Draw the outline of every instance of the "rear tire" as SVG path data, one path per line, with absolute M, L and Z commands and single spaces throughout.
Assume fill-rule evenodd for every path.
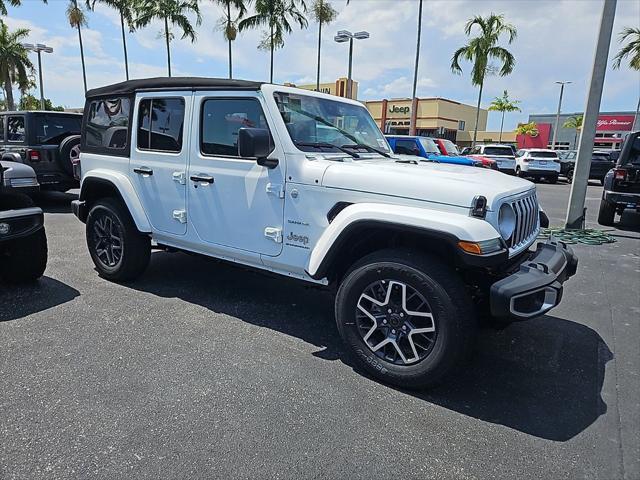
M 598 216 L 598 224 L 605 226 L 613 226 L 616 210 L 616 204 L 607 200 L 603 198 L 601 201 Z
M 47 264 L 48 251 L 46 234 L 44 227 L 31 234 L 31 235 L 12 240 L 0 245 L 0 278 L 7 283 L 25 283 L 35 281 L 43 275 Z
M 410 389 L 422 389 L 434 384 L 451 371 L 469 352 L 475 338 L 476 323 L 471 302 L 467 295 L 463 284 L 455 272 L 434 257 L 404 250 L 383 250 L 366 256 L 353 267 L 340 284 L 335 302 L 337 326 L 343 341 L 359 366 L 371 375 L 383 382 Z
M 86 241 L 92 259 L 100 276 L 112 281 L 121 282 L 132 280 L 140 276 L 147 267 L 150 259 L 151 247 L 149 236 L 139 232 L 126 207 L 118 200 L 114 198 L 106 198 L 100 200 L 93 205 L 88 215 L 86 223 Z
M 523 178 L 523 175 L 520 167 L 518 166 L 517 165 L 515 173 L 517 177 Z
M 60 157 L 60 164 L 62 168 L 69 176 L 74 177 L 74 168 L 73 166 L 74 162 L 79 160 L 78 156 L 79 152 L 79 146 L 81 142 L 81 138 L 80 135 L 72 135 L 62 140 L 59 147 Z
M 573 180 L 574 172 L 574 168 L 570 168 L 567 173 L 566 178 L 567 176 L 567 183 L 571 184 Z

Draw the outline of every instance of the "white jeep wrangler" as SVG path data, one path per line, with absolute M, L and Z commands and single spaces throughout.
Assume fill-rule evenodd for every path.
M 547 312 L 561 301 L 562 283 L 576 271 L 577 259 L 569 248 L 555 241 L 539 244 L 535 252 L 529 251 L 538 234 L 542 220 L 533 183 L 486 169 L 423 162 L 393 156 L 385 139 L 366 109 L 358 102 L 299 89 L 247 81 L 176 77 L 134 80 L 88 91 L 82 128 L 81 161 L 82 180 L 80 197 L 73 205 L 74 212 L 86 225 L 87 245 L 99 274 L 112 281 L 130 281 L 143 273 L 149 261 L 153 242 L 159 248 L 194 252 L 336 289 L 335 309 L 338 331 L 360 366 L 383 381 L 405 387 L 422 388 L 441 378 L 462 358 L 473 343 L 477 313 L 487 313 L 504 321 L 527 319 Z

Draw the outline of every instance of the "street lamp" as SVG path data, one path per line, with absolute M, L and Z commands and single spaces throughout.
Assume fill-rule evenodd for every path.
M 352 68 L 353 46 L 353 38 L 360 40 L 369 38 L 369 32 L 363 31 L 352 33 L 345 30 L 337 31 L 337 35 L 333 39 L 338 43 L 349 42 L 349 63 L 348 70 L 347 93 L 347 97 L 351 99 L 352 97 Z
M 552 149 L 555 150 L 556 148 L 556 144 L 557 134 L 559 126 L 559 121 L 560 117 L 563 94 L 565 84 L 571 84 L 571 81 L 557 81 L 554 83 L 561 85 L 557 112 L 554 130 L 552 144 Z
M 53 48 L 40 43 L 36 44 L 25 43 L 21 45 L 27 50 L 36 52 L 38 57 L 38 70 L 39 74 L 40 96 L 40 104 L 41 110 L 45 110 L 45 100 L 43 88 L 43 77 L 42 73 L 41 52 L 49 53 L 53 53 Z

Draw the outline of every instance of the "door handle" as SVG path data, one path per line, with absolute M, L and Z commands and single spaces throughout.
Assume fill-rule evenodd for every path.
M 210 176 L 202 175 L 192 175 L 194 176 L 190 176 L 190 180 L 194 182 L 200 183 L 204 183 L 213 184 L 214 182 L 214 178 Z
M 153 175 L 153 170 L 146 167 L 141 167 L 137 168 L 134 168 L 133 171 L 135 173 L 143 175 Z

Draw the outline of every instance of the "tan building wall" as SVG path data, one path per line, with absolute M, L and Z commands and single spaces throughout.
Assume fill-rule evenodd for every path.
M 417 101 L 416 113 L 412 112 L 412 99 L 389 99 L 365 102 L 366 106 L 379 126 L 383 131 L 403 134 L 408 134 L 412 115 L 415 114 L 417 131 L 421 134 L 443 136 L 457 142 L 458 134 L 472 130 L 475 123 L 475 107 L 446 99 L 442 98 L 422 98 Z M 479 126 L 482 130 L 486 129 L 488 110 L 480 109 Z
M 478 131 L 477 136 L 477 143 L 485 144 L 490 143 L 499 143 L 500 135 L 500 131 Z M 462 146 L 470 146 L 473 138 L 473 130 L 458 133 L 458 143 Z M 516 133 L 512 131 L 502 131 L 501 143 L 510 143 L 517 144 Z
M 331 83 L 320 83 L 320 92 L 347 98 L 347 86 L 348 78 L 342 77 Z M 352 98 L 357 99 L 358 91 L 358 82 L 352 79 Z M 316 84 L 300 85 L 289 84 L 295 86 L 302 89 L 316 91 Z

